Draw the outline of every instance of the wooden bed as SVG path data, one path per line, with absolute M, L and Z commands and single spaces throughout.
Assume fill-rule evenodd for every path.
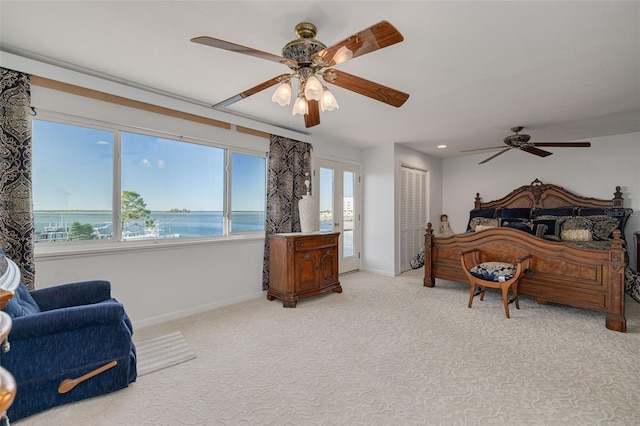
M 460 252 L 473 248 L 479 249 L 481 261 L 513 262 L 516 257 L 531 254 L 531 275 L 523 276 L 518 289 L 519 295 L 534 297 L 540 305 L 553 302 L 606 313 L 606 328 L 622 332 L 626 332 L 624 274 L 625 264 L 625 250 L 620 231 L 614 230 L 609 250 L 595 250 L 576 247 L 563 242 L 548 241 L 517 229 L 498 227 L 477 232 L 469 232 L 446 237 L 435 236 L 430 222 L 425 235 L 424 287 L 434 287 L 436 278 L 463 283 L 469 283 L 461 267 Z M 474 209 L 498 207 L 507 208 L 554 208 L 572 206 L 613 209 L 623 209 L 623 200 L 620 187 L 616 187 L 613 199 L 603 200 L 578 196 L 558 186 L 543 183 L 536 179 L 532 184 L 520 187 L 501 199 L 485 203 L 481 201 L 480 195 L 476 194 Z

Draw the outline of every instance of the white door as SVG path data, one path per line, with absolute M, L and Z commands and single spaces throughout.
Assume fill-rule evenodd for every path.
M 329 231 L 340 232 L 339 243 L 339 273 L 359 270 L 360 248 L 360 214 L 359 210 L 360 184 L 360 174 L 359 167 L 355 165 L 320 159 L 314 159 L 314 185 L 319 202 L 319 231 Z
M 424 248 L 424 237 L 427 217 L 426 210 L 426 182 L 427 172 L 406 167 L 401 167 L 401 174 L 400 197 L 400 268 L 401 272 L 411 269 L 410 261 L 419 250 Z

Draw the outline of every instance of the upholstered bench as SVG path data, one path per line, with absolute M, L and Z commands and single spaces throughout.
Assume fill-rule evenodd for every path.
M 510 288 L 512 291 L 516 308 L 519 309 L 518 290 L 518 283 L 524 273 L 528 270 L 530 263 L 531 255 L 529 254 L 517 259 L 516 258 L 514 263 L 490 261 L 486 262 L 480 262 L 479 251 L 476 249 L 472 249 L 460 253 L 462 267 L 469 281 L 471 287 L 468 307 L 471 308 L 473 299 L 475 295 L 476 286 L 480 286 L 480 300 L 484 300 L 484 294 L 487 287 L 492 288 L 501 289 L 505 313 L 507 318 L 510 318 L 508 306 L 508 293 Z

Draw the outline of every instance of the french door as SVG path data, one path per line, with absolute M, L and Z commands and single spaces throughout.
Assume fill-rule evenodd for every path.
M 360 250 L 360 214 L 359 210 L 360 202 L 360 173 L 359 166 L 322 159 L 314 159 L 314 186 L 319 202 L 319 230 L 326 232 L 340 232 L 339 243 L 339 273 L 359 270 Z

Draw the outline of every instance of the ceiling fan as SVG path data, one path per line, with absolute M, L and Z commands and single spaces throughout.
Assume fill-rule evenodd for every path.
M 223 108 L 275 85 L 280 85 L 271 99 L 282 106 L 289 105 L 291 98 L 291 79 L 298 79 L 298 94 L 291 114 L 304 116 L 306 128 L 320 124 L 320 111 L 330 111 L 339 107 L 337 102 L 329 90 L 316 77 L 321 76 L 325 82 L 329 83 L 399 108 L 409 98 L 408 94 L 329 67 L 337 65 L 351 59 L 403 41 L 403 36 L 388 21 L 382 21 L 328 47 L 314 38 L 318 29 L 312 24 L 305 22 L 300 23 L 295 26 L 296 39 L 285 45 L 280 56 L 234 43 L 206 36 L 191 38 L 192 42 L 277 62 L 287 65 L 294 72 L 279 75 L 216 104 L 211 107 L 218 109 Z
M 525 128 L 522 126 L 518 126 L 510 129 L 515 134 L 505 137 L 503 140 L 507 147 L 505 148 L 501 146 L 461 151 L 462 152 L 468 152 L 485 150 L 503 148 L 501 151 L 482 161 L 478 164 L 483 164 L 512 149 L 518 149 L 542 157 L 547 157 L 553 153 L 536 147 L 589 147 L 591 146 L 590 142 L 530 142 L 530 135 L 518 133 Z

